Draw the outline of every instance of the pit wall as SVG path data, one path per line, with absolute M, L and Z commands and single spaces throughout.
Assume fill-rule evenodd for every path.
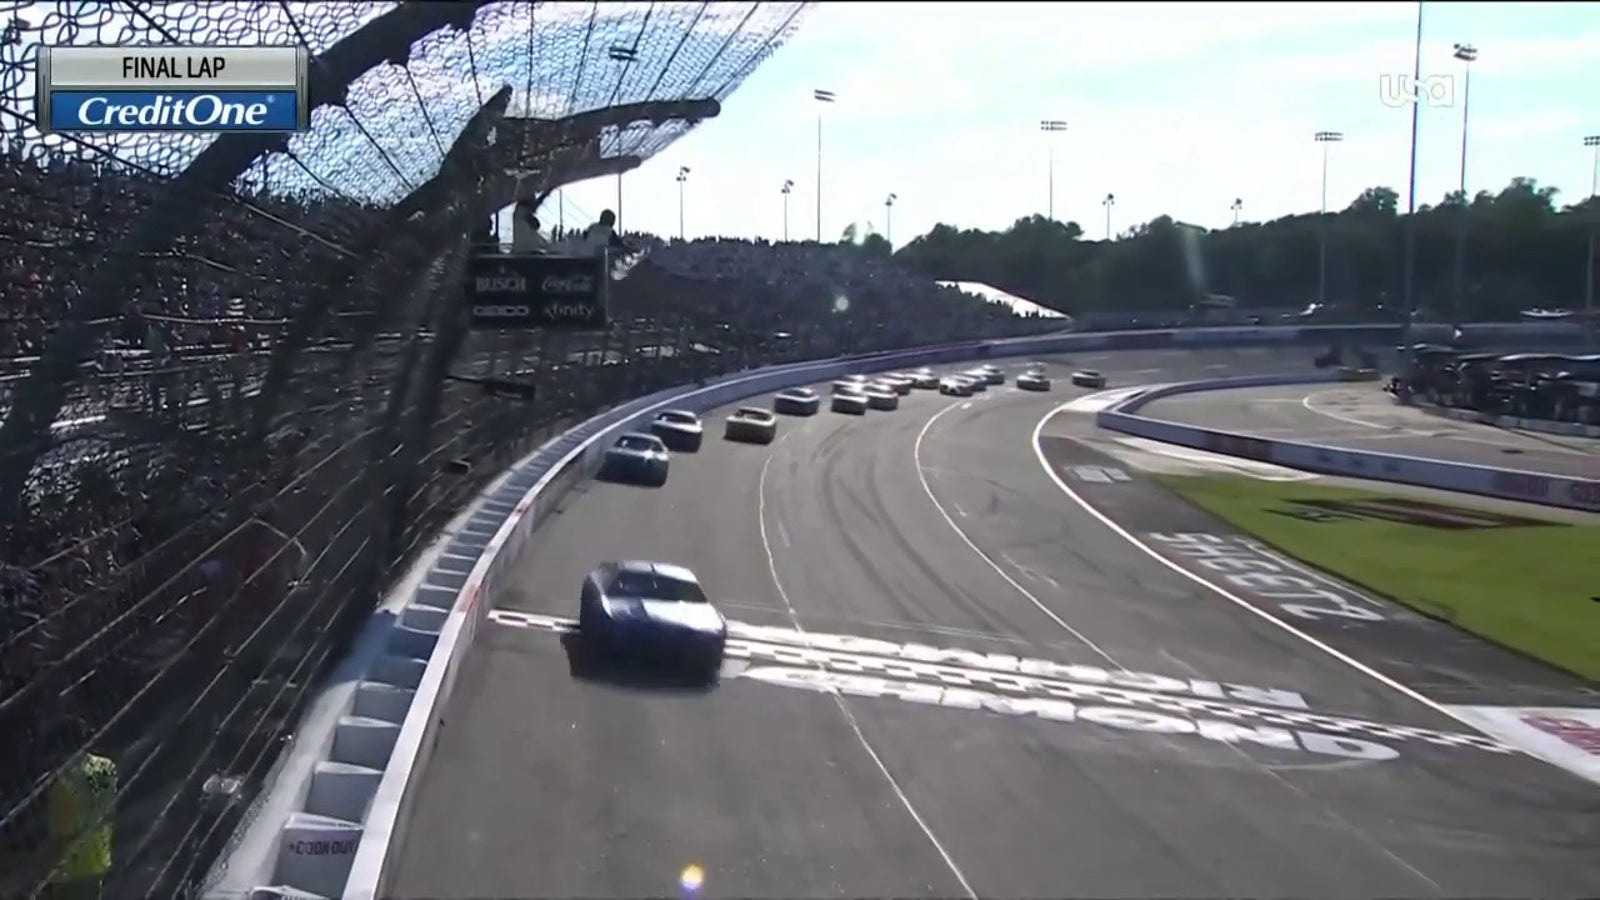
M 1600 513 L 1600 480 L 1570 477 L 1533 471 L 1427 459 L 1414 456 L 1331 447 L 1313 443 L 1265 438 L 1238 432 L 1209 429 L 1142 416 L 1137 411 L 1155 400 L 1189 393 L 1279 385 L 1316 384 L 1357 380 L 1376 380 L 1377 374 L 1347 370 L 1326 374 L 1249 377 L 1208 380 L 1159 387 L 1128 398 L 1096 414 L 1096 423 L 1100 428 L 1167 443 L 1269 463 L 1303 471 L 1403 484 Z
M 206 883 L 207 898 L 336 898 L 372 900 L 385 895 L 391 853 L 403 844 L 413 786 L 420 782 L 440 733 L 448 724 L 449 701 L 462 663 L 500 586 L 519 560 L 529 537 L 572 486 L 593 475 L 605 448 L 616 434 L 644 427 L 657 412 L 670 408 L 701 412 L 785 388 L 828 381 L 847 373 L 886 371 L 996 358 L 1031 357 L 1073 352 L 1291 345 L 1313 347 L 1333 341 L 1395 343 L 1401 337 L 1397 326 L 1258 327 L 1061 334 L 945 345 L 758 369 L 649 395 L 604 412 L 553 440 L 515 464 L 458 517 L 388 596 L 314 701 Z M 1218 448 L 1212 433 L 1177 434 L 1133 413 L 1152 393 L 1103 416 L 1115 430 Z M 1564 325 L 1470 325 L 1487 339 L 1536 340 L 1567 335 Z M 1281 464 L 1350 472 L 1343 463 L 1319 462 L 1318 448 L 1310 448 L 1309 465 L 1276 458 Z M 1447 340 L 1448 326 L 1416 326 L 1413 340 Z M 1408 460 L 1405 473 L 1423 472 L 1430 461 Z
M 1420 403 L 1414 403 L 1417 408 L 1442 417 L 1511 430 L 1528 431 L 1575 437 L 1600 438 L 1600 425 L 1532 419 L 1497 415 L 1470 410 Z

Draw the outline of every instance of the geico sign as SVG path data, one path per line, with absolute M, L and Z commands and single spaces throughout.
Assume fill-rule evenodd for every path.
M 472 311 L 474 316 L 480 318 L 516 318 L 521 319 L 530 317 L 532 313 L 532 307 L 521 305 L 475 305 Z

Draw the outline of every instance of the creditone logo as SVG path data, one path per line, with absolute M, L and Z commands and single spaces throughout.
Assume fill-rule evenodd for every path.
M 65 90 L 50 93 L 50 130 L 60 132 L 290 132 L 299 128 L 300 100 L 295 91 L 197 91 L 137 91 Z

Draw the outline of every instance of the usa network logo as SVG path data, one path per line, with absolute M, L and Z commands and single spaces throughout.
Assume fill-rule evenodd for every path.
M 1455 103 L 1455 81 L 1451 75 L 1433 75 L 1416 78 L 1406 74 L 1386 74 L 1379 77 L 1379 95 L 1381 103 L 1390 107 L 1406 107 L 1416 102 L 1431 107 L 1453 107 Z
M 50 129 L 59 132 L 294 132 L 301 122 L 299 95 L 294 90 L 149 91 L 64 90 L 51 92 L 49 101 Z

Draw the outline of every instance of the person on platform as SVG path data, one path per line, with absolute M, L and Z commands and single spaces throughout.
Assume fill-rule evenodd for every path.
M 614 212 L 608 209 L 601 212 L 598 220 L 587 228 L 582 235 L 579 242 L 584 252 L 596 254 L 606 250 L 624 253 L 634 253 L 634 249 L 615 232 L 616 217 Z
M 538 253 L 547 253 L 551 250 L 549 244 L 541 233 L 541 224 L 535 213 L 533 203 L 524 202 L 517 205 L 513 219 L 512 251 L 519 254 Z

